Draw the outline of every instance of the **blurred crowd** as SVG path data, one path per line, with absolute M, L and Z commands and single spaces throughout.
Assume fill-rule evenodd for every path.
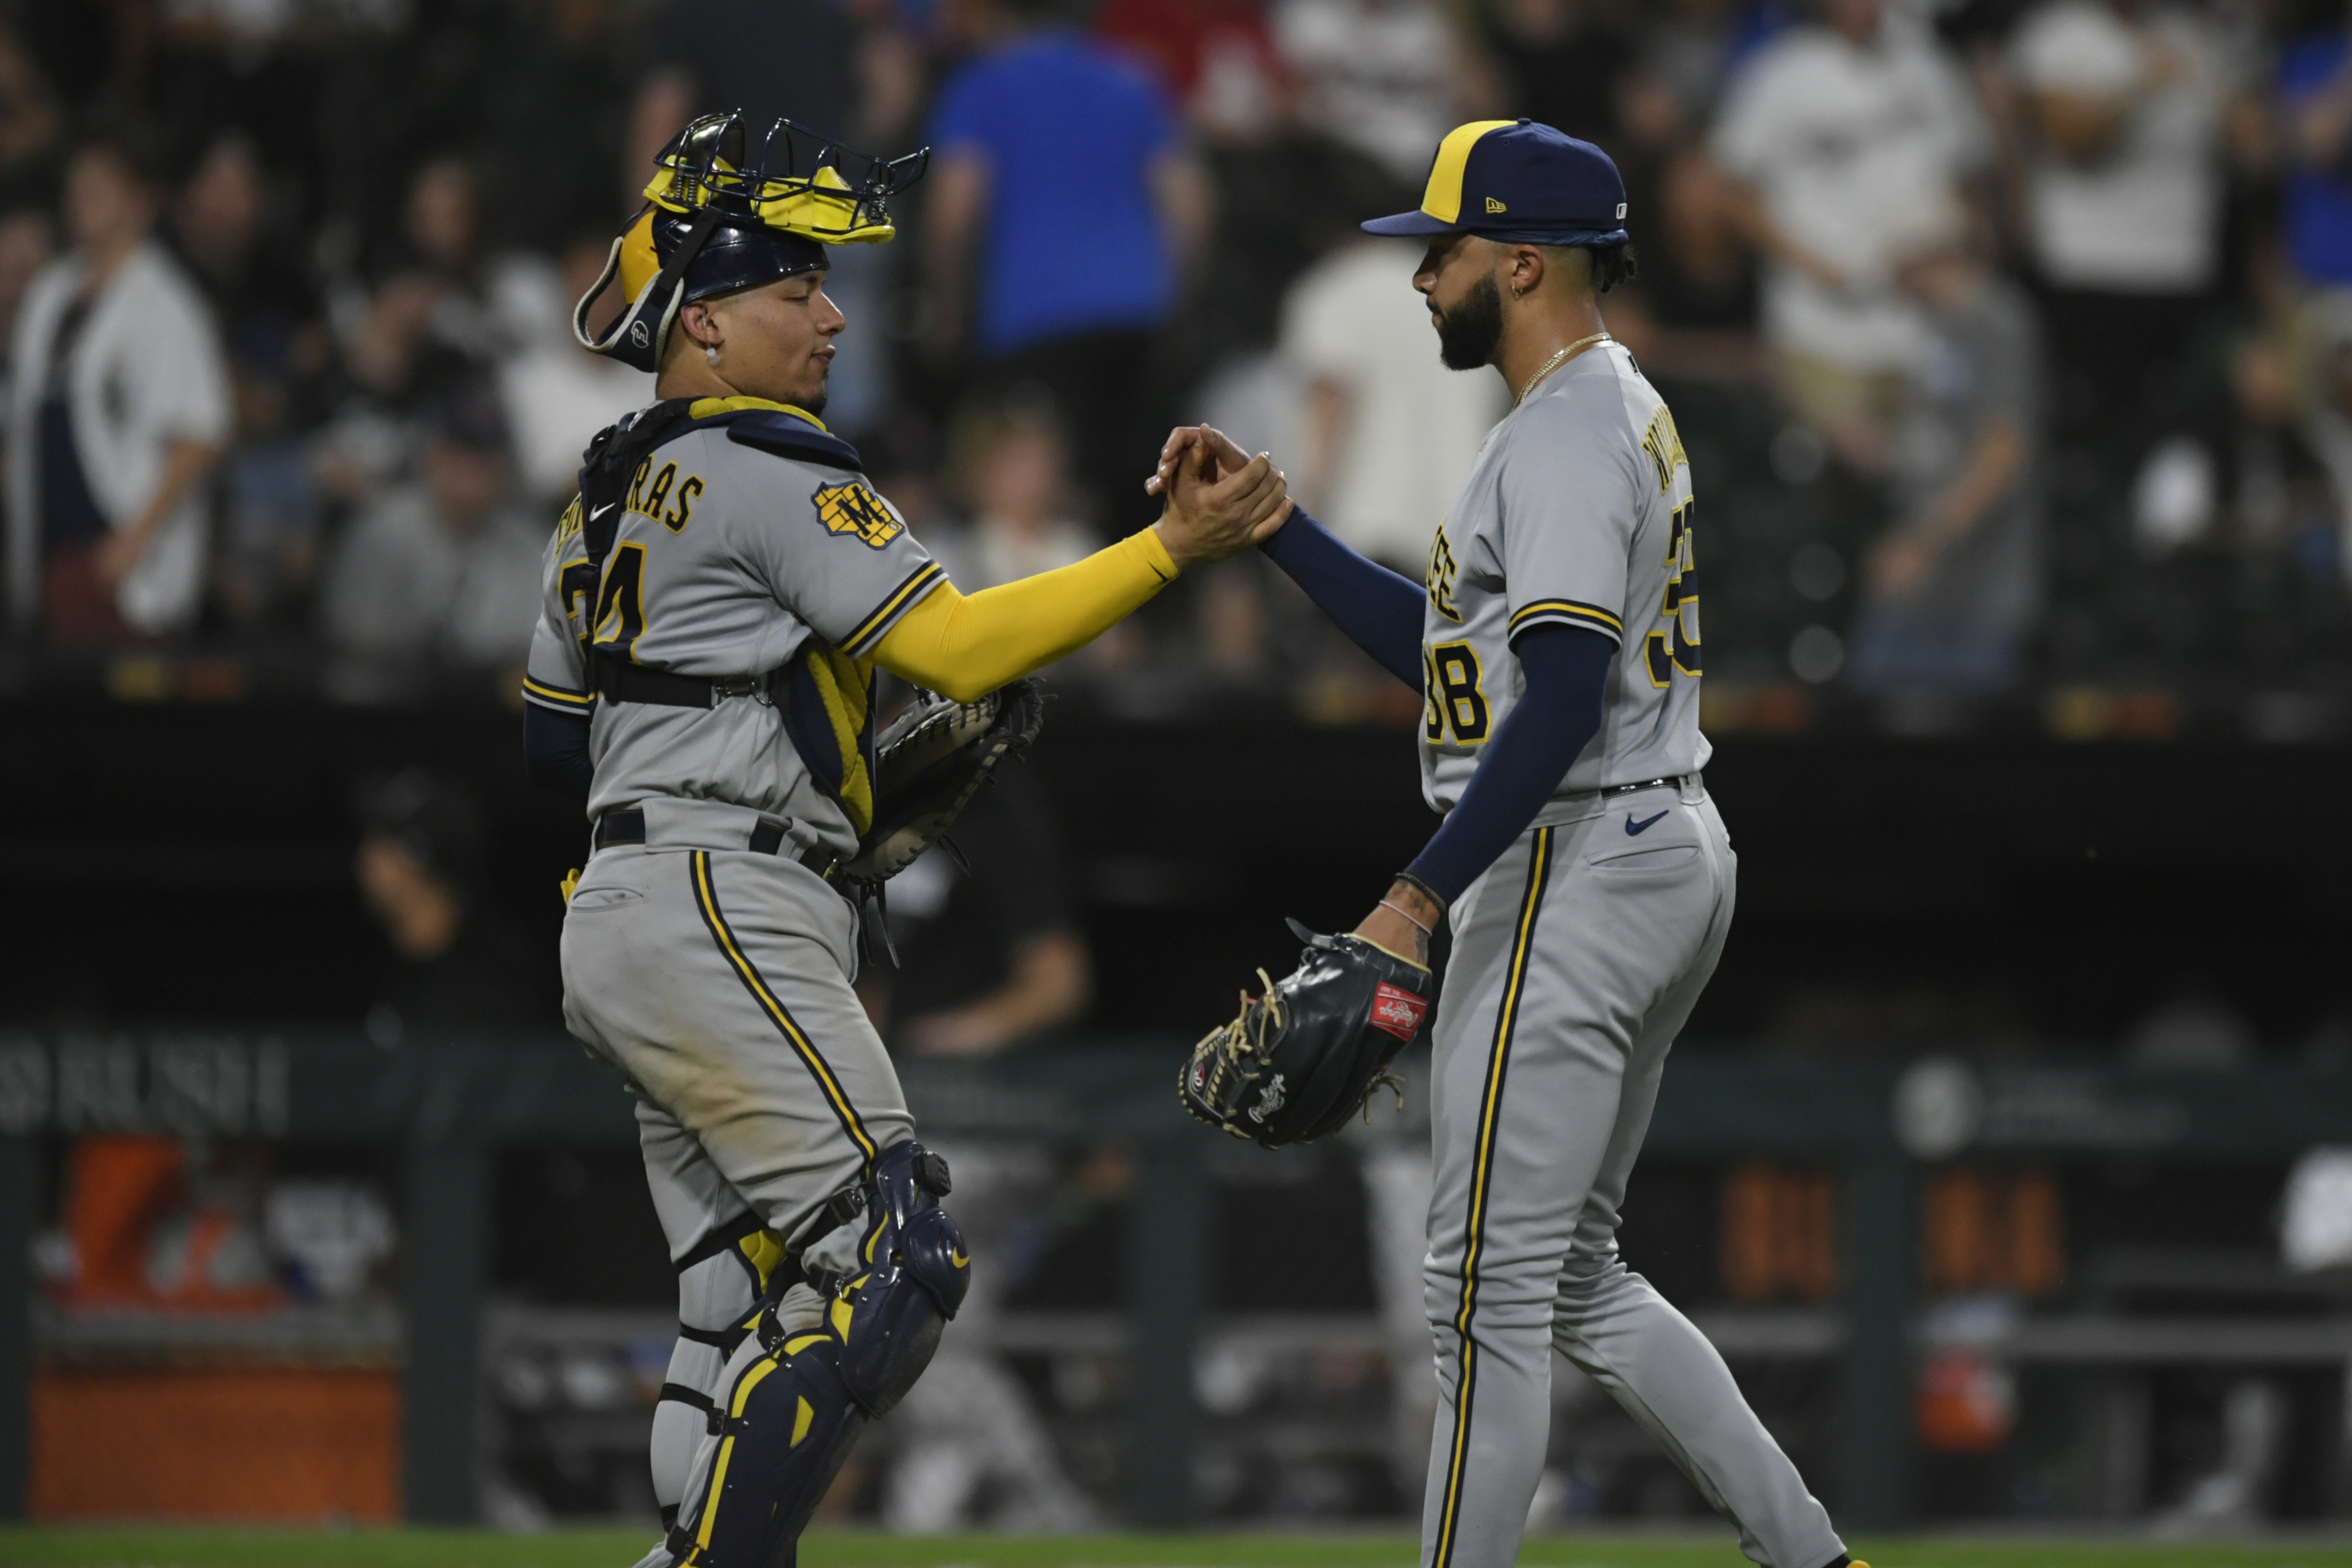
M 7 332 L 5 591 L 15 635 L 50 643 L 272 650 L 313 662 L 334 695 L 365 701 L 519 665 L 537 609 L 539 554 L 588 436 L 650 395 L 650 380 L 576 348 L 569 319 L 665 141 L 698 111 L 782 112 L 867 152 L 936 151 L 890 246 L 838 248 L 829 288 L 850 317 L 825 416 L 967 588 L 1058 565 L 1151 517 L 1139 483 L 1167 425 L 1203 416 L 1277 454 L 1303 501 L 1347 539 L 1416 575 L 1431 531 L 1507 396 L 1496 377 L 1444 371 L 1411 277 L 1417 250 L 1356 233 L 1358 219 L 1413 204 L 1435 141 L 1459 120 L 1528 115 L 1601 143 L 1624 171 L 1641 276 L 1607 300 L 1609 322 L 1676 406 L 1704 501 L 1711 674 L 1732 683 L 1998 690 L 2032 678 L 2243 676 L 2274 687 L 2352 675 L 2352 27 L 2344 0 L 0 0 L 0 329 Z M 1328 717 L 1409 717 L 1413 710 L 1254 559 L 1200 575 L 1069 672 L 1142 714 L 1256 694 Z

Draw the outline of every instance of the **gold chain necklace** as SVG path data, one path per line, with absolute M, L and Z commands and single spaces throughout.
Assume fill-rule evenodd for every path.
M 1611 336 L 1605 329 L 1590 335 L 1560 349 L 1537 371 L 1518 391 L 1514 405 L 1521 404 L 1539 382 L 1578 351 L 1598 341 L 1606 340 Z

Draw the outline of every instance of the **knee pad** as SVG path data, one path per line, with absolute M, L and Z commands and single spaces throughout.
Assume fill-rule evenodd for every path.
M 931 1360 L 946 1322 L 953 1317 L 968 1291 L 970 1260 L 959 1228 L 937 1202 L 952 1189 L 946 1162 L 909 1139 L 882 1153 L 869 1182 L 843 1195 L 855 1218 L 844 1227 L 855 1239 L 855 1248 L 820 1247 L 824 1260 L 808 1264 L 811 1281 L 831 1297 L 827 1321 L 841 1345 L 841 1374 L 851 1397 L 869 1416 L 879 1417 L 896 1406 Z

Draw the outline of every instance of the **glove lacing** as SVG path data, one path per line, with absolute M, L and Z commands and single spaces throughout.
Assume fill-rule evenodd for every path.
M 1244 1058 L 1262 1063 L 1271 1059 L 1270 1033 L 1277 1040 L 1285 1026 L 1285 1018 L 1280 995 L 1267 972 L 1262 967 L 1257 971 L 1265 993 L 1255 1014 L 1247 990 L 1241 992 L 1237 1018 L 1212 1031 L 1201 1044 L 1214 1051 L 1217 1061 L 1214 1081 L 1210 1089 L 1213 1097 L 1223 1098 L 1228 1075 L 1237 1076 L 1244 1083 L 1255 1082 L 1261 1072 L 1244 1066 Z M 1188 1113 L 1239 1138 L 1250 1135 L 1226 1119 L 1213 1119 L 1203 1114 L 1188 1101 L 1184 1102 Z
M 1381 1089 L 1386 1088 L 1395 1096 L 1397 1111 L 1402 1113 L 1406 1106 L 1405 1084 L 1403 1080 L 1395 1073 L 1382 1070 L 1366 1085 L 1361 1103 L 1362 1121 L 1369 1125 L 1370 1121 L 1370 1109 L 1373 1099 Z

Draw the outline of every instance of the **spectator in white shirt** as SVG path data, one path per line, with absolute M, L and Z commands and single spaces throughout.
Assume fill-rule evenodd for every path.
M 486 243 L 481 221 L 479 179 L 469 162 L 445 156 L 424 162 L 412 176 L 404 214 L 403 260 L 432 278 L 439 290 L 431 324 L 433 335 L 453 350 L 484 361 L 494 361 L 529 346 L 541 322 L 569 312 L 556 268 L 544 256 L 520 250 L 495 250 Z
M 1734 79 L 1712 138 L 1713 155 L 1735 181 L 1750 241 L 1768 257 L 1761 320 L 1785 397 L 1797 416 L 1823 434 L 1842 457 L 1872 468 L 1883 458 L 1885 422 L 1900 398 L 1906 373 L 1927 347 L 1920 308 L 1894 284 L 1891 230 L 1923 201 L 1956 193 L 1985 159 L 1986 133 L 1969 84 L 1931 36 L 1909 19 L 1884 16 L 1882 0 L 1817 0 L 1818 23 L 1794 27 L 1767 47 Z
M 970 530 L 928 542 L 949 565 L 956 581 L 982 590 L 1070 565 L 1097 549 L 1096 535 L 1073 513 L 1068 444 L 1050 402 L 1034 387 L 1017 389 L 1000 402 L 977 402 L 961 412 L 950 434 L 949 465 L 955 487 L 971 510 Z
M 195 620 L 206 571 L 205 480 L 226 443 L 232 420 L 226 373 L 212 319 L 198 290 L 150 235 L 158 203 L 138 151 L 127 142 L 101 140 L 83 145 L 68 166 L 64 211 L 73 250 L 42 270 L 26 291 L 13 340 L 7 487 L 11 607 L 18 627 L 41 626 L 51 638 L 84 641 L 172 633 Z
M 1461 40 L 1445 10 L 1424 0 L 1279 0 L 1273 14 L 1276 44 L 1303 83 L 1297 112 L 1306 125 L 1370 159 L 1398 183 L 1418 185 L 1426 174 L 1434 146 L 1461 118 L 1468 66 Z
M 2188 8 L 2125 0 L 2053 0 L 2029 16 L 2012 41 L 2011 57 L 2025 111 L 2026 227 L 2031 257 L 2045 288 L 2060 423 L 2068 431 L 2108 432 L 2135 448 L 2151 442 L 2179 408 L 2180 363 L 2194 318 L 2220 276 L 2225 123 L 2237 76 L 2213 29 Z
M 948 486 L 971 519 L 960 527 L 936 510 L 919 535 L 956 583 L 979 591 L 1071 565 L 1098 549 L 1099 538 L 1073 503 L 1076 491 L 1067 435 L 1050 393 L 1034 382 L 1013 388 L 999 399 L 978 395 L 960 410 L 950 429 L 946 467 Z M 1131 626 L 1117 628 L 1055 671 L 1103 670 L 1132 659 L 1139 650 L 1139 633 Z M 920 514 L 928 498 L 912 493 L 910 502 Z M 910 492 L 894 486 L 892 499 Z
M 582 350 L 573 339 L 569 309 L 564 307 L 533 327 L 524 346 L 500 363 L 496 371 L 523 487 L 532 501 L 560 508 L 572 493 L 583 450 L 598 432 L 625 414 L 655 401 L 654 378 L 610 358 Z M 585 294 L 603 270 L 609 243 L 596 238 L 574 245 L 562 257 L 563 289 L 572 300 Z M 616 311 L 618 303 L 600 298 L 599 306 Z
M 1345 245 L 1301 277 L 1286 300 L 1279 350 L 1286 366 L 1305 385 L 1305 420 L 1297 493 L 1319 518 L 1357 550 L 1419 577 L 1435 529 L 1493 425 L 1508 411 L 1507 392 L 1494 376 L 1465 376 L 1444 369 L 1437 357 L 1428 308 L 1410 283 L 1423 249 L 1412 242 L 1365 239 Z

